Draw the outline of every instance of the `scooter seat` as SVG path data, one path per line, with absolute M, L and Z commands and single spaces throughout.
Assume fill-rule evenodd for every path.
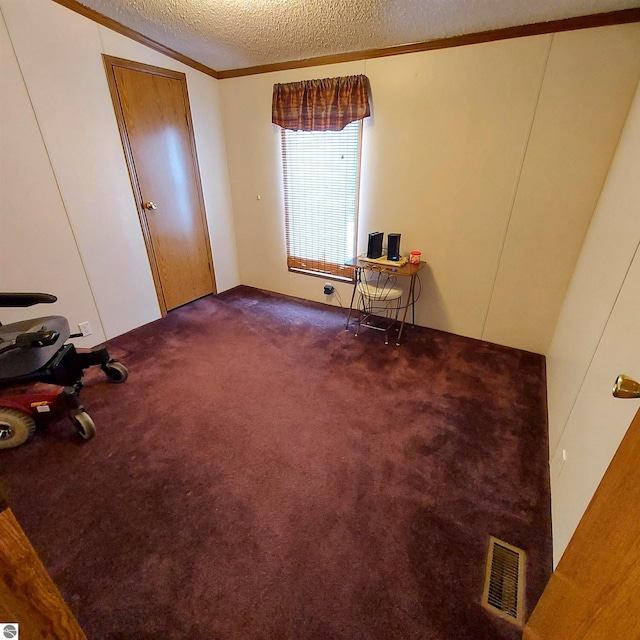
M 0 355 L 0 381 L 5 381 L 31 374 L 46 366 L 54 357 L 68 339 L 70 335 L 70 328 L 67 319 L 62 316 L 47 316 L 12 323 L 0 326 L 0 346 L 13 341 L 20 334 L 45 330 L 58 332 L 59 336 L 53 344 L 39 347 L 13 349 Z

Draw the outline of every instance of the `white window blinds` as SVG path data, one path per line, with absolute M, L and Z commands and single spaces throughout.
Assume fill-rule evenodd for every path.
M 354 257 L 356 248 L 359 157 L 361 134 L 361 120 L 356 120 L 339 131 L 296 131 L 281 129 L 285 203 L 287 258 L 289 270 L 349 280 L 353 277 L 351 269 L 343 267 L 346 260 Z

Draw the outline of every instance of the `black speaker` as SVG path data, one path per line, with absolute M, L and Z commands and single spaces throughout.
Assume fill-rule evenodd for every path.
M 401 234 L 397 233 L 389 233 L 388 236 L 388 242 L 387 259 L 389 260 L 396 261 L 400 260 L 400 242 Z
M 374 232 L 369 234 L 367 254 L 367 258 L 374 259 L 380 258 L 382 255 L 382 250 L 383 238 L 384 234 L 381 232 Z

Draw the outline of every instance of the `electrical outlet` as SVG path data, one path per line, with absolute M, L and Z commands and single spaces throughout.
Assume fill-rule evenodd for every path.
M 328 283 L 325 283 L 324 288 L 324 294 L 327 295 L 332 295 L 334 292 L 335 291 L 334 286 Z
M 84 337 L 92 335 L 92 330 L 88 321 L 85 321 L 78 324 L 78 328 L 82 335 Z

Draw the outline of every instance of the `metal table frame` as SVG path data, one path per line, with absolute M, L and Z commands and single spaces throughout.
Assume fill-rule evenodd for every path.
M 404 306 L 404 309 L 396 343 L 396 346 L 399 346 L 404 327 L 409 306 L 411 306 L 412 312 L 412 320 L 411 324 L 415 324 L 415 285 L 418 274 L 426 265 L 426 262 L 422 261 L 418 264 L 414 264 L 408 263 L 402 266 L 393 266 L 355 258 L 345 263 L 346 266 L 351 267 L 359 271 L 375 268 L 383 270 L 393 275 L 410 278 L 410 283 L 407 302 Z M 355 299 L 359 274 L 355 275 L 353 289 L 345 329 L 348 331 L 353 309 L 353 304 Z

